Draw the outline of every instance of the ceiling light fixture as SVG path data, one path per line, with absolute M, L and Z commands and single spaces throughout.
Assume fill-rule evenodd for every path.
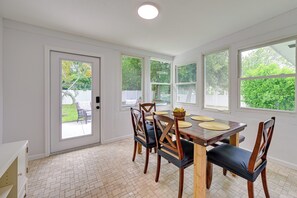
M 138 9 L 138 15 L 143 18 L 146 19 L 153 19 L 157 17 L 159 13 L 159 11 L 156 6 L 152 3 L 145 3 L 141 5 Z

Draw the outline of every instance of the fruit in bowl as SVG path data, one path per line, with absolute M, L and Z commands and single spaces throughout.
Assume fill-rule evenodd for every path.
M 174 108 L 173 113 L 174 117 L 178 119 L 179 120 L 185 120 L 186 111 L 185 111 L 183 107 L 179 108 L 175 107 L 177 108 Z

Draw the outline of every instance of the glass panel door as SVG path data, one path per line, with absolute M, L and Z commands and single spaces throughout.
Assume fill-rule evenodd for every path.
M 92 57 L 58 52 L 51 52 L 51 153 L 99 142 L 100 138 L 100 89 L 99 83 L 100 59 Z

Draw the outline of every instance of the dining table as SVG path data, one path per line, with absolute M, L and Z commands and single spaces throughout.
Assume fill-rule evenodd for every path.
M 194 177 L 193 196 L 195 198 L 202 198 L 206 197 L 206 178 L 207 152 L 206 148 L 216 143 L 225 138 L 230 137 L 230 144 L 234 146 L 239 146 L 239 132 L 243 131 L 247 125 L 244 123 L 213 118 L 205 116 L 200 116 L 203 117 L 209 118 L 205 120 L 193 120 L 194 116 L 198 116 L 200 115 L 186 114 L 184 121 L 191 124 L 191 126 L 185 127 L 179 127 L 179 130 L 182 137 L 194 143 L 194 166 L 193 173 Z M 200 126 L 204 122 L 211 122 L 220 123 L 228 127 L 228 129 L 220 130 L 222 129 L 216 130 L 213 129 L 211 130 Z M 174 118 L 172 111 L 162 111 L 161 115 L 162 114 L 169 117 Z M 147 116 L 145 120 L 152 121 L 152 116 Z

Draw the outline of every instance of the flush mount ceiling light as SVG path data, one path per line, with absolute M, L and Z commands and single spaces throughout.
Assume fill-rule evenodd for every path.
M 156 6 L 152 3 L 145 3 L 141 5 L 138 9 L 138 15 L 143 18 L 146 19 L 153 19 L 157 17 L 159 13 L 159 12 Z

